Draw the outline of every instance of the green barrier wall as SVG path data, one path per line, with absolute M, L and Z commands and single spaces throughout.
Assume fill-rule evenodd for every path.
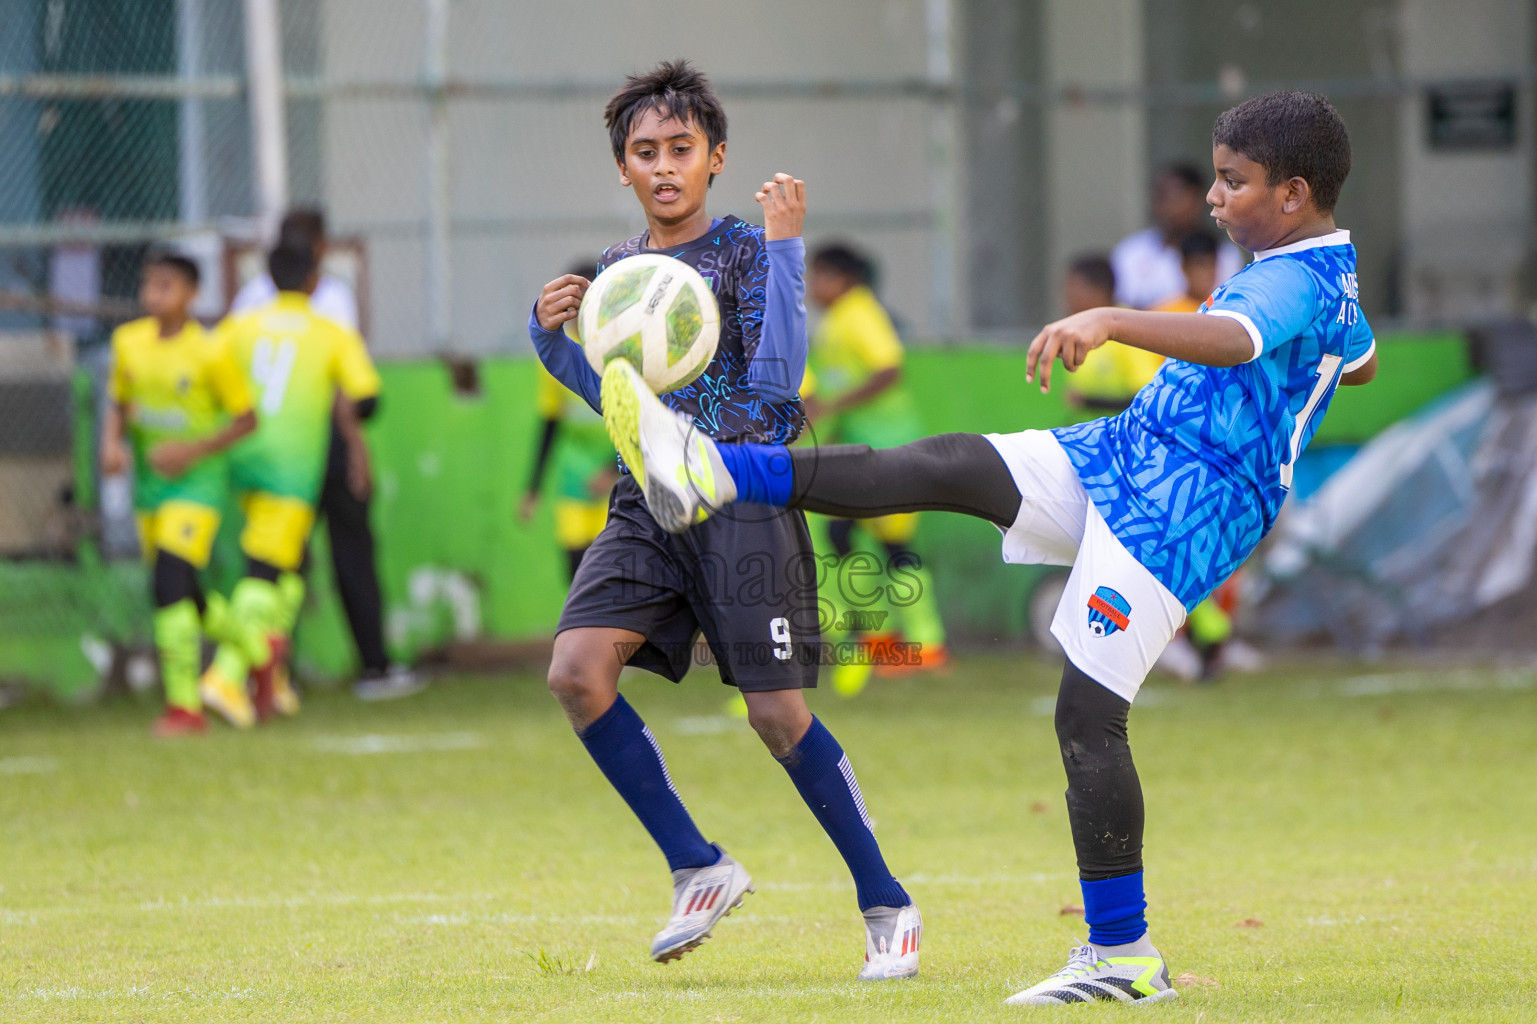
M 525 526 L 516 517 L 536 438 L 536 363 L 527 358 L 490 360 L 481 365 L 478 395 L 456 395 L 448 370 L 434 360 L 383 365 L 384 397 L 380 415 L 369 428 L 377 485 L 375 514 L 391 647 L 405 658 L 459 636 L 522 639 L 549 635 L 565 593 L 563 557 L 553 544 L 549 508 Z M 90 567 L 86 558 L 71 566 L 0 562 L 0 677 L 23 675 L 66 691 L 90 677 L 80 638 L 86 631 L 120 643 L 146 643 L 148 638 L 148 599 L 113 597 L 144 592 L 118 579 L 137 567 Z M 1070 419 L 1058 392 L 1045 396 L 1024 381 L 1022 349 L 959 347 L 918 349 L 910 354 L 906 378 L 931 431 L 1006 431 L 1054 426 Z M 990 525 L 956 516 L 928 515 L 915 545 L 926 556 L 951 634 L 966 639 L 1014 638 L 1026 631 L 1026 599 L 1042 571 L 1002 565 L 997 532 Z M 1381 337 L 1379 378 L 1372 386 L 1340 390 L 1315 443 L 1359 443 L 1471 375 L 1464 344 L 1456 334 Z M 354 656 L 330 578 L 323 538 L 312 551 L 311 598 L 299 631 L 300 664 L 323 675 L 350 672 Z M 218 579 L 227 579 L 239 566 L 232 521 L 221 536 Z M 66 611 L 16 629 L 11 609 L 33 603 Z M 109 573 L 116 573 L 111 588 L 97 585 Z

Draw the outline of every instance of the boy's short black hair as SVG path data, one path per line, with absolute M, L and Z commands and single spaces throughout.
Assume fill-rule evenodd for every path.
M 279 244 L 268 255 L 268 270 L 278 291 L 295 292 L 304 290 L 316 268 L 315 253 L 312 245 Z
M 1188 190 L 1205 192 L 1206 186 L 1206 179 L 1201 169 L 1193 163 L 1186 161 L 1179 161 L 1167 164 L 1160 168 L 1158 177 L 1176 180 Z
M 1116 286 L 1115 272 L 1107 255 L 1097 253 L 1081 255 L 1074 259 L 1068 266 L 1069 275 L 1078 276 L 1091 286 L 1101 289 L 1108 294 L 1114 295 Z
M 623 87 L 610 99 L 605 109 L 605 119 L 615 159 L 623 164 L 627 139 L 637 120 L 647 111 L 655 111 L 664 117 L 691 124 L 705 135 L 711 151 L 727 139 L 727 117 L 706 76 L 685 59 L 674 61 L 664 61 L 645 74 L 628 76 Z
M 193 289 L 200 288 L 200 269 L 195 261 L 177 253 L 166 251 L 152 251 L 146 259 L 144 265 L 145 269 L 156 268 L 164 268 L 181 275 Z
M 280 224 L 278 244 L 297 246 L 307 245 L 315 246 L 326 238 L 326 221 L 323 211 L 316 206 L 291 209 L 283 218 Z
M 874 267 L 872 261 L 863 253 L 851 245 L 843 242 L 833 242 L 821 246 L 812 254 L 810 262 L 812 268 L 825 270 L 841 275 L 857 285 L 871 286 L 874 281 Z
M 1199 258 L 1215 259 L 1218 251 L 1218 243 L 1216 237 L 1209 232 L 1199 231 L 1186 235 L 1181 241 L 1179 247 L 1182 261 Z
M 574 260 L 564 273 L 592 280 L 596 275 L 598 262 L 595 258 L 588 260 Z
M 1273 187 L 1295 176 L 1307 181 L 1314 204 L 1321 213 L 1332 213 L 1350 169 L 1351 151 L 1347 128 L 1335 108 L 1320 94 L 1296 91 L 1281 91 L 1255 97 L 1219 115 L 1213 127 L 1212 145 L 1224 145 L 1266 168 L 1268 185 Z

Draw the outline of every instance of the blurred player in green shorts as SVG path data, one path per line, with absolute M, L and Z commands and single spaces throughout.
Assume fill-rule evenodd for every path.
M 376 398 L 381 382 L 357 332 L 311 311 L 309 298 L 319 278 L 313 246 L 278 246 L 269 256 L 268 267 L 279 294 L 271 306 L 225 319 L 215 332 L 232 351 L 252 382 L 261 423 L 256 431 L 230 453 L 230 478 L 246 519 L 240 542 L 248 569 L 229 599 L 233 625 L 201 683 L 202 700 L 238 726 L 251 724 L 253 710 L 245 687 L 248 672 L 256 679 L 255 717 L 295 713 L 299 705 L 282 665 L 305 588 L 298 571 L 315 518 L 315 506 L 325 470 L 333 411 L 349 449 L 352 470 L 366 478 L 368 465 L 355 403 Z
M 153 571 L 154 631 L 168 707 L 155 726 L 155 735 L 165 737 L 206 731 L 198 689 L 202 613 L 208 609 L 196 575 L 207 565 L 227 491 L 226 449 L 257 428 L 247 381 L 225 340 L 208 334 L 188 313 L 200 285 L 197 264 L 177 255 L 157 255 L 145 264 L 139 302 L 150 315 L 123 325 L 113 333 L 108 407 L 101 444 L 102 473 L 113 476 L 127 469 L 132 448 L 135 508 L 143 554 Z
M 600 415 L 540 366 L 536 406 L 541 425 L 539 444 L 519 514 L 525 524 L 533 518 L 546 477 L 553 472 L 555 532 L 557 541 L 567 558 L 568 580 L 574 577 L 584 555 L 606 525 L 609 495 L 618 477 L 617 456 Z M 594 264 L 578 264 L 567 273 L 583 277 L 592 272 Z
M 865 256 L 846 244 L 829 244 L 818 249 L 811 257 L 807 282 L 809 297 L 826 312 L 811 342 L 805 384 L 808 416 L 817 424 L 817 444 L 864 444 L 877 448 L 895 447 L 923 436 L 922 424 L 910 395 L 902 383 L 904 349 L 892 321 L 873 291 L 873 267 Z M 949 662 L 945 634 L 929 573 L 910 546 L 917 527 L 917 514 L 900 514 L 862 520 L 832 519 L 827 532 L 841 563 L 853 551 L 852 532 L 857 525 L 883 546 L 889 559 L 882 589 L 889 600 L 868 601 L 862 591 L 845 593 L 836 573 L 825 592 L 833 594 L 835 620 L 828 631 L 830 643 L 859 630 L 859 612 L 869 613 L 869 625 L 884 611 L 894 611 L 895 628 L 921 659 L 921 664 L 898 658 L 880 666 L 881 674 L 899 674 L 919 668 L 936 668 Z M 869 658 L 834 667 L 833 686 L 843 696 L 854 696 L 864 688 L 874 668 Z

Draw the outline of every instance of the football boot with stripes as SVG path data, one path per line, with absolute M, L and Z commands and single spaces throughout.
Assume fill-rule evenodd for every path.
M 1096 1001 L 1135 1002 L 1150 1002 L 1178 997 L 1178 991 L 1171 986 L 1166 964 L 1160 954 L 1151 955 L 1101 958 L 1092 945 L 1086 944 L 1074 948 L 1065 967 L 1038 984 L 1016 994 L 1005 1001 L 1009 1005 L 1055 1005 Z
M 722 850 L 720 860 L 712 866 L 673 871 L 674 897 L 671 917 L 652 942 L 651 957 L 658 962 L 669 962 L 680 958 L 703 943 L 718 922 L 741 904 L 747 894 L 754 892 L 752 880 L 744 868 Z
M 916 905 L 910 904 L 902 908 L 876 907 L 864 911 L 867 941 L 864 965 L 858 977 L 862 981 L 875 981 L 907 978 L 918 974 L 919 952 L 922 933 L 922 918 Z
M 676 534 L 705 519 L 713 510 L 736 499 L 736 484 L 722 461 L 713 438 L 694 427 L 691 419 L 665 406 L 626 359 L 613 359 L 604 367 L 601 400 L 606 427 L 618 451 L 642 489 L 653 519 L 666 531 Z

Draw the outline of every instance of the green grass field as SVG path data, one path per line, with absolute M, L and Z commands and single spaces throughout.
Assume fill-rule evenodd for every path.
M 918 900 L 927 919 L 922 974 L 914 982 L 855 984 L 864 939 L 850 884 L 837 854 L 746 724 L 719 715 L 726 690 L 704 676 L 679 688 L 642 676 L 625 687 L 664 745 L 681 792 L 704 829 L 752 870 L 759 890 L 699 951 L 668 967 L 645 957 L 671 894 L 663 860 L 582 751 L 537 679 L 451 679 L 410 702 L 366 707 L 337 692 L 314 695 L 301 718 L 246 736 L 221 729 L 204 741 L 151 742 L 148 707 L 18 708 L 0 712 L 0 1019 L 7 1021 L 932 1021 L 1154 1016 L 1184 1022 L 1537 1020 L 1537 670 L 1293 666 L 1200 691 L 1155 681 L 1132 714 L 1133 741 L 1149 802 L 1148 877 L 1154 937 L 1185 982 L 1184 999 L 1154 1007 L 1004 1008 L 1002 998 L 1060 966 L 1085 924 L 1063 908 L 1079 902 L 1050 713 L 1056 668 L 1024 656 L 969 657 L 948 677 L 877 685 L 853 703 L 822 691 L 811 700 L 852 755 L 890 863 Z

